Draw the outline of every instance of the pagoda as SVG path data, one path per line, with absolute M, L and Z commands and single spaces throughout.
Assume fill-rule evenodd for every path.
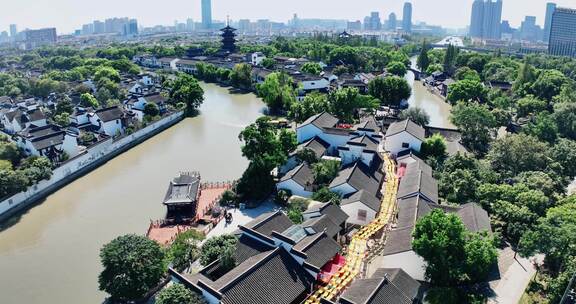
M 238 30 L 232 27 L 231 27 L 228 19 L 227 26 L 219 31 L 223 32 L 222 33 L 221 35 L 222 39 L 222 45 L 221 49 L 223 52 L 230 53 L 234 53 L 236 50 L 236 44 L 235 44 L 237 40 L 235 39 L 236 35 L 235 31 Z

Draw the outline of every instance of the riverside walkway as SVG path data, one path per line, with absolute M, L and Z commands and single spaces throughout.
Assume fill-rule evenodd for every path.
M 304 302 L 307 304 L 319 304 L 322 298 L 329 300 L 333 300 L 345 290 L 355 278 L 361 274 L 363 262 L 369 251 L 368 245 L 368 240 L 378 232 L 384 229 L 388 229 L 394 217 L 396 206 L 396 197 L 399 181 L 396 172 L 396 166 L 394 161 L 385 153 L 384 157 L 385 177 L 386 175 L 385 187 L 385 191 L 380 211 L 375 220 L 361 229 L 353 236 L 346 253 L 346 263 L 331 279 L 328 284 L 319 288 Z

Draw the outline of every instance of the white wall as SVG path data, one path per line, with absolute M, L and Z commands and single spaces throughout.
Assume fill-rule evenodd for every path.
M 301 127 L 297 128 L 297 137 L 298 143 L 302 143 L 313 138 L 318 135 L 322 133 L 322 130 L 318 128 L 312 124 L 308 124 L 308 125 Z
M 400 152 L 410 149 L 419 152 L 421 147 L 422 141 L 421 141 L 412 135 L 405 131 L 389 137 L 386 137 L 385 142 L 385 149 L 391 153 L 391 154 L 396 155 Z M 409 143 L 409 148 L 403 148 L 402 145 L 404 143 Z
M 366 165 L 370 167 L 372 163 L 374 158 L 374 154 L 370 153 L 365 153 L 363 147 L 357 146 L 346 146 L 350 149 L 346 150 L 339 150 L 339 155 L 342 161 L 342 166 L 345 166 L 360 160 Z
M 321 132 L 318 136 L 325 141 L 330 144 L 330 146 L 328 150 L 330 154 L 338 153 L 337 152 L 337 148 L 340 146 L 344 146 L 350 139 L 350 135 L 338 135 L 326 133 Z
M 355 202 L 350 204 L 342 205 L 341 208 L 348 216 L 347 223 L 352 224 L 365 226 L 374 220 L 376 216 L 376 211 L 369 208 L 360 202 Z M 358 219 L 358 210 L 365 210 L 367 215 L 366 219 L 362 221 L 363 220 Z
M 311 197 L 313 193 L 309 191 L 307 191 L 300 185 L 293 180 L 291 179 L 283 182 L 278 183 L 277 186 L 277 190 L 283 189 L 292 191 L 292 195 L 296 195 L 301 196 L 306 198 L 310 198 Z
M 300 164 L 295 154 L 294 156 L 289 157 L 286 163 L 279 168 L 279 172 L 280 174 L 284 174 L 291 170 Z
M 121 149 L 125 149 L 135 142 L 143 138 L 149 134 L 177 121 L 182 118 L 184 112 L 179 112 L 173 114 L 142 129 L 130 135 L 114 140 L 110 138 L 89 149 L 84 153 L 70 160 L 54 170 L 52 176 L 49 180 L 44 180 L 29 188 L 25 191 L 19 193 L 0 202 L 0 216 L 11 210 L 31 200 L 39 198 L 44 192 L 60 183 L 71 175 L 85 169 L 91 165 L 103 159 L 108 159 Z

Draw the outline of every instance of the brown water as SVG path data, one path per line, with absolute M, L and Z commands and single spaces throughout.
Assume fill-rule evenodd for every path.
M 412 72 L 408 72 L 405 78 L 406 78 L 412 88 L 412 94 L 408 102 L 411 107 L 419 107 L 424 109 L 430 117 L 430 125 L 435 127 L 448 128 L 455 128 L 449 119 L 450 115 L 451 105 L 438 96 L 429 92 L 426 87 L 422 85 L 422 82 L 414 80 L 414 75 Z M 416 57 L 411 58 L 413 67 L 416 68 Z
M 160 203 L 170 179 L 181 171 L 200 170 L 204 181 L 215 181 L 239 178 L 248 163 L 241 155 L 238 135 L 242 128 L 260 117 L 263 104 L 253 94 L 231 95 L 228 90 L 211 84 L 203 84 L 206 99 L 198 117 L 187 119 L 112 160 L 96 170 L 72 183 L 50 196 L 41 204 L 29 210 L 0 232 L 0 304 L 69 303 L 101 303 L 106 295 L 98 290 L 97 277 L 101 270 L 98 254 L 102 245 L 120 235 L 128 233 L 145 234 L 150 219 L 162 218 L 164 210 Z

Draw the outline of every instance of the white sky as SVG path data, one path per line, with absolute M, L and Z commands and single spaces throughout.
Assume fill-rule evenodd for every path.
M 141 25 L 148 26 L 160 24 L 171 25 L 175 20 L 184 21 L 189 18 L 200 21 L 200 0 L 74 0 L 0 0 L 0 31 L 8 30 L 9 24 L 16 23 L 19 31 L 28 28 L 56 27 L 59 33 L 68 33 L 96 19 L 104 19 L 110 17 L 136 17 Z M 361 20 L 372 11 L 379 11 L 384 20 L 393 11 L 401 19 L 404 0 L 229 0 L 213 0 L 213 19 L 225 20 L 227 15 L 236 20 L 244 18 L 253 19 L 268 19 L 285 22 L 296 12 L 300 18 L 316 18 Z M 410 0 L 413 4 L 413 20 L 453 28 L 462 28 L 468 25 L 473 0 Z M 509 20 L 513 26 L 517 27 L 526 15 L 536 15 L 538 24 L 543 24 L 544 20 L 546 0 L 503 0 L 503 20 Z M 556 0 L 559 6 L 576 8 L 576 0 Z

